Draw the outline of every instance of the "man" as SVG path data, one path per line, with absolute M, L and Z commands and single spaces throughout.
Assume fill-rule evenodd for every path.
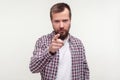
M 69 34 L 69 31 L 71 23 L 71 10 L 68 4 L 64 3 L 57 3 L 51 7 L 50 14 L 51 21 L 54 31 L 51 33 L 47 35 L 45 35 L 38 39 L 35 46 L 35 51 L 34 49 L 33 55 L 31 59 L 30 65 L 30 69 L 32 73 L 40 73 L 41 75 L 41 79 L 44 80 L 89 80 L 89 71 L 85 55 L 85 51 L 83 45 L 80 40 L 76 38 Z

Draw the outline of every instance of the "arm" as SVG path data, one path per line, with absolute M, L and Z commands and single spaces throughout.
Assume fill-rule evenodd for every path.
M 31 61 L 29 67 L 32 73 L 38 73 L 42 71 L 47 64 L 54 56 L 49 53 L 48 47 L 44 42 L 43 44 L 41 37 L 36 43 L 35 48 L 33 52 L 33 56 L 31 57 Z
M 89 69 L 86 57 L 85 53 L 85 49 L 83 44 L 79 39 L 78 43 L 79 41 L 78 45 L 79 43 L 78 47 L 80 51 L 81 55 L 81 62 L 82 60 L 81 64 L 82 66 L 81 65 L 82 69 L 82 73 L 83 71 L 82 75 L 81 75 L 83 80 L 89 80 Z
M 56 34 L 52 39 L 51 43 L 48 39 L 47 41 L 47 37 L 45 37 L 45 36 L 41 38 L 36 42 L 35 49 L 33 53 L 33 57 L 31 59 L 30 66 L 29 66 L 32 73 L 37 73 L 42 72 L 42 71 L 46 66 L 55 56 L 55 55 L 60 48 L 64 45 L 63 41 L 57 38 L 61 35 L 60 34 Z
M 84 50 L 82 50 L 83 54 L 83 63 L 84 75 L 84 80 L 89 80 L 89 69 L 86 58 L 84 46 L 83 47 L 82 49 Z
M 84 68 L 84 74 L 85 80 L 89 80 L 89 70 L 88 65 L 86 60 L 85 58 L 83 62 Z

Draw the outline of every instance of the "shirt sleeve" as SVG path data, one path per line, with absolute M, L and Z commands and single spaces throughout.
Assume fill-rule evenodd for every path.
M 84 71 L 83 69 L 84 73 L 84 80 L 89 80 L 89 69 L 86 58 L 84 46 L 83 47 L 82 49 L 84 50 L 82 50 L 83 54 L 83 67 Z
M 42 71 L 45 67 L 47 64 L 48 62 L 49 64 L 49 62 L 54 56 L 50 54 L 48 50 L 48 47 L 45 43 L 44 44 L 40 38 L 39 40 L 37 40 L 34 51 L 33 52 L 33 57 L 32 55 L 31 60 L 29 66 L 31 72 L 34 73 L 38 73 Z
M 89 70 L 88 65 L 86 59 L 83 61 L 84 69 L 83 67 L 84 71 L 84 74 L 85 80 L 89 80 Z
M 85 80 L 89 80 L 90 79 L 89 74 L 89 69 L 87 61 L 85 52 L 85 48 L 82 42 L 80 40 L 79 42 L 79 46 L 81 54 L 82 65 L 84 66 L 81 66 L 82 68 L 83 73 L 84 74 L 80 75 L 84 77 L 81 79 Z

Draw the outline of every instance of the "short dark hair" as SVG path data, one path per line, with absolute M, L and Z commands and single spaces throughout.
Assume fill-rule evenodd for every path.
M 71 20 L 71 10 L 69 5 L 65 3 L 57 3 L 53 5 L 50 10 L 50 17 L 52 21 L 52 13 L 58 13 L 64 11 L 64 10 L 66 7 L 69 11 L 69 16 Z

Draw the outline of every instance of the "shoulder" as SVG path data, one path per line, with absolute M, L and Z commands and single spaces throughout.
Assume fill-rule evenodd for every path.
M 82 41 L 78 38 L 71 35 L 70 36 L 70 41 L 71 43 L 79 46 L 83 46 L 83 45 Z
M 82 41 L 78 38 L 71 35 L 70 36 L 70 40 L 73 42 L 82 43 Z
M 85 48 L 81 40 L 80 39 L 73 36 L 70 36 L 70 46 L 75 48 L 72 49 L 80 51 L 80 53 L 85 53 Z
M 43 41 L 43 42 L 49 39 L 50 34 L 45 34 L 47 35 L 44 35 L 38 38 L 38 41 Z
M 45 44 L 49 43 L 52 39 L 53 33 L 48 34 L 44 35 L 39 38 L 38 37 L 37 43 L 44 44 L 45 42 Z

